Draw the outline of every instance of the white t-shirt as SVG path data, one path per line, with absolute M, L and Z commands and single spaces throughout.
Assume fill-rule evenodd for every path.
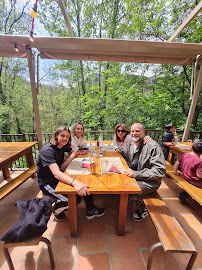
M 77 151 L 79 147 L 83 146 L 83 145 L 85 141 L 84 137 L 80 136 L 78 139 L 76 136 L 77 135 L 71 137 L 71 145 L 73 149 Z

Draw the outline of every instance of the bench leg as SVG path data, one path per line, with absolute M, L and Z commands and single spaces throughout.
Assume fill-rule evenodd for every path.
M 197 256 L 197 252 L 193 252 L 195 253 L 192 253 L 191 257 L 187 266 L 186 270 L 191 270 L 195 261 Z
M 5 168 L 2 168 L 3 177 L 4 179 L 8 179 L 10 176 L 10 172 L 8 167 L 3 167 Z
M 153 245 L 152 246 L 150 249 L 149 256 L 148 257 L 147 270 L 150 270 L 151 268 L 152 261 L 153 255 L 153 254 L 155 250 L 156 249 L 160 247 L 162 247 L 162 246 L 161 242 L 159 242 Z
M 47 238 L 42 237 L 40 241 L 41 241 L 47 244 L 49 255 L 51 266 L 51 268 L 52 270 L 55 269 L 55 266 L 53 254 L 52 250 L 51 243 Z
M 13 262 L 12 261 L 9 253 L 8 248 L 7 248 L 3 246 L 3 251 L 8 264 L 10 270 L 14 270 Z

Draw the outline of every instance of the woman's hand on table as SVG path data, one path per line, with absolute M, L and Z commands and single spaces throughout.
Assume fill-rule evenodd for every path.
M 86 185 L 76 180 L 75 180 L 72 185 L 73 185 L 74 189 L 77 191 L 78 195 L 83 196 L 90 195 L 89 189 L 88 191 L 89 186 Z
M 134 177 L 134 171 L 132 169 L 128 168 L 128 169 L 124 171 L 127 176 L 135 178 Z
M 122 150 L 118 148 L 116 148 L 115 151 L 121 154 L 122 152 Z

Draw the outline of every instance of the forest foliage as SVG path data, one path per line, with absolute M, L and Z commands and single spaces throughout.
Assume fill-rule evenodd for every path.
M 42 132 L 52 132 L 60 125 L 70 126 L 80 120 L 88 130 L 113 130 L 116 124 L 124 122 L 129 126 L 134 122 L 142 122 L 146 128 L 163 129 L 166 123 L 173 122 L 178 129 L 184 129 L 189 111 L 190 103 L 191 66 L 161 65 L 129 63 L 73 61 L 52 61 L 51 64 L 45 60 L 40 60 L 40 84 L 38 98 Z M 200 1 L 176 0 L 107 0 L 103 1 L 97 0 L 64 0 L 74 37 L 124 39 L 162 41 L 167 41 L 172 34 L 186 18 Z M 28 69 L 27 60 L 4 58 L 0 58 L 0 133 L 20 133 L 36 131 Z M 30 35 L 31 20 L 30 11 L 35 1 L 0 1 L 0 34 L 21 34 Z M 68 37 L 69 35 L 58 1 L 45 0 L 39 1 L 37 19 L 49 35 Z M 177 42 L 200 43 L 202 30 L 202 17 L 200 13 L 180 35 L 176 40 Z M 192 130 L 201 130 L 201 120 L 202 96 L 200 92 L 192 124 Z M 36 25 L 34 33 L 40 30 L 40 26 Z

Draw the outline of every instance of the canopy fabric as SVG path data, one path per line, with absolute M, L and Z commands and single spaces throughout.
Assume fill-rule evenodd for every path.
M 187 65 L 191 65 L 196 56 L 200 55 L 198 64 L 202 58 L 202 44 L 184 43 L 161 42 L 153 41 L 137 41 L 129 40 L 107 39 L 78 38 L 62 37 L 45 37 L 35 36 L 33 42 L 29 42 L 29 36 L 7 35 L 0 35 L 0 57 L 26 57 L 26 44 L 30 44 L 29 48 L 34 48 L 38 50 L 41 58 L 47 59 L 74 60 L 97 61 L 127 62 L 146 63 L 166 64 Z M 17 45 L 19 52 L 15 52 L 14 48 L 14 44 Z

